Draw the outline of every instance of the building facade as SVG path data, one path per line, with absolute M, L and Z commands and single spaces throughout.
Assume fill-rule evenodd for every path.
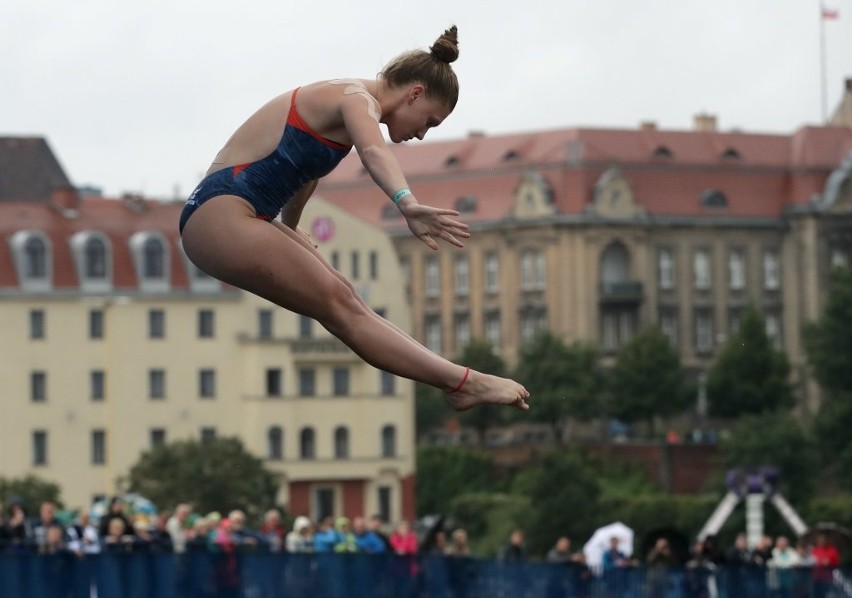
M 174 440 L 235 436 L 281 478 L 280 500 L 293 513 L 313 517 L 381 513 L 390 521 L 414 516 L 414 436 L 413 384 L 368 366 L 317 324 L 215 280 L 198 271 L 184 256 L 175 224 L 182 206 L 130 197 L 119 200 L 80 196 L 70 185 L 43 139 L 0 139 L 0 161 L 16 161 L 21 180 L 0 188 L 0 385 L 0 476 L 17 477 L 32 473 L 58 483 L 68 506 L 84 507 L 96 496 L 115 494 L 119 480 L 146 449 Z M 319 199 L 304 209 L 303 225 L 311 229 L 323 255 L 346 274 L 371 306 L 405 329 L 411 320 L 391 242 L 381 230 Z
M 691 131 L 665 131 L 648 122 L 635 130 L 573 129 L 495 136 L 476 134 L 461 140 L 396 146 L 395 152 L 420 203 L 457 210 L 473 232 L 463 250 L 446 245 L 436 253 L 411 236 L 396 208 L 382 195 L 355 157 L 348 159 L 318 187 L 319 195 L 390 232 L 405 272 L 416 337 L 441 355 L 456 356 L 472 336 L 489 340 L 512 365 L 521 345 L 543 328 L 570 342 L 579 339 L 597 342 L 607 361 L 643 326 L 658 325 L 678 349 L 684 365 L 700 383 L 720 347 L 736 328 L 741 312 L 752 303 L 764 313 L 767 334 L 788 354 L 800 389 L 800 407 L 810 413 L 818 406 L 818 392 L 807 376 L 801 336 L 801 325 L 818 317 L 825 298 L 831 265 L 848 264 L 852 253 L 852 129 L 848 126 L 805 127 L 788 136 L 718 131 L 714 117 L 699 114 Z

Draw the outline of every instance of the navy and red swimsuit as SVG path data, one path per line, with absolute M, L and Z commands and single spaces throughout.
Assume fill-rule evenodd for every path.
M 211 198 L 223 195 L 233 195 L 243 198 L 254 207 L 257 217 L 264 220 L 271 220 L 277 217 L 285 203 L 309 181 L 321 178 L 331 172 L 349 152 L 352 146 L 339 144 L 318 135 L 304 122 L 295 107 L 298 87 L 292 94 L 289 113 L 281 139 L 273 152 L 258 161 L 224 168 L 206 176 L 190 195 L 181 214 L 179 225 L 181 233 L 189 218 L 200 205 Z

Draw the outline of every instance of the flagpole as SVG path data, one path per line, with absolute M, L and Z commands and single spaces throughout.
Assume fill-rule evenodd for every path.
M 826 62 L 825 17 L 825 8 L 822 2 L 820 2 L 819 18 L 820 28 L 820 72 L 821 94 L 821 121 L 824 126 L 827 122 L 827 85 Z

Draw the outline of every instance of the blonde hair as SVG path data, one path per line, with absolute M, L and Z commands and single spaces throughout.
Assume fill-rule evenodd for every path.
M 459 93 L 459 83 L 451 65 L 459 56 L 457 29 L 454 24 L 442 34 L 427 51 L 421 50 L 410 51 L 402 54 L 386 65 L 380 74 L 393 88 L 414 83 L 424 84 L 426 96 L 445 102 L 452 112 L 457 102 Z

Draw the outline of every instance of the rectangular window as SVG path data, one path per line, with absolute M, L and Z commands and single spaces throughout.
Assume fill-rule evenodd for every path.
M 201 369 L 199 372 L 199 396 L 203 399 L 212 399 L 216 397 L 216 372 L 212 369 Z
M 672 248 L 662 247 L 658 253 L 658 280 L 660 289 L 665 290 L 673 290 L 675 287 L 675 263 Z
M 775 291 L 780 289 L 780 263 L 778 251 L 774 249 L 768 249 L 764 251 L 763 268 L 764 290 Z
M 442 350 L 442 344 L 441 323 L 439 315 L 427 315 L 425 321 L 425 343 L 427 348 L 433 352 L 441 354 Z
M 90 399 L 97 402 L 105 400 L 105 372 L 102 370 L 92 370 L 90 373 Z
M 501 345 L 501 328 L 500 313 L 497 311 L 491 311 L 485 314 L 484 322 L 485 328 L 485 337 L 491 345 L 494 352 L 499 352 Z
M 713 328 L 712 313 L 708 310 L 702 310 L 695 311 L 695 349 L 697 353 L 711 353 L 714 347 L 713 336 Z
M 200 431 L 200 438 L 201 442 L 210 442 L 214 441 L 217 437 L 217 432 L 215 427 L 202 427 Z
M 261 339 L 272 339 L 274 334 L 273 321 L 274 323 L 273 316 L 274 312 L 269 309 L 260 309 L 258 312 L 258 337 Z
M 165 311 L 162 309 L 150 309 L 148 313 L 148 328 L 149 332 L 148 335 L 150 339 L 161 339 L 165 338 Z
M 104 317 L 104 312 L 100 309 L 93 309 L 89 311 L 89 339 L 103 339 L 105 334 Z
M 314 492 L 314 505 L 315 521 L 320 521 L 335 514 L 335 492 L 333 488 L 317 488 Z
M 335 250 L 331 252 L 330 261 L 332 267 L 336 270 L 340 270 L 340 259 L 339 252 Z
M 425 260 L 425 293 L 426 297 L 433 298 L 438 297 L 440 293 L 440 270 L 438 258 L 434 257 L 430 257 Z
M 728 310 L 728 331 L 730 336 L 735 335 L 738 331 L 741 318 L 743 310 L 743 308 L 739 307 L 735 307 Z
M 710 263 L 710 255 L 708 249 L 697 249 L 694 254 L 693 258 L 694 274 L 694 285 L 696 290 L 708 290 L 711 284 Z
M 91 463 L 94 465 L 105 465 L 107 460 L 106 447 L 106 431 L 102 429 L 92 430 L 91 439 Z
M 36 430 L 32 432 L 32 464 L 35 466 L 43 466 L 48 464 L 48 433 L 44 430 Z
M 350 253 L 351 275 L 352 280 L 358 280 L 360 277 L 360 255 L 358 251 L 351 251 Z
M 378 506 L 378 515 L 384 522 L 393 521 L 392 504 L 392 487 L 383 485 L 378 487 L 378 494 L 377 498 Z
M 745 252 L 740 249 L 732 249 L 729 253 L 728 267 L 729 277 L 729 289 L 736 291 L 743 290 L 746 285 L 746 265 Z
M 544 252 L 537 251 L 535 254 L 534 265 L 534 288 L 537 290 L 546 290 L 546 261 Z
M 467 256 L 463 255 L 459 255 L 455 257 L 454 264 L 454 274 L 455 292 L 458 297 L 467 297 L 469 293 L 469 262 Z
M 528 342 L 532 340 L 539 331 L 547 328 L 547 321 L 546 310 L 542 309 L 526 309 L 520 313 L 520 332 L 522 342 Z
M 667 308 L 665 309 L 661 309 L 659 313 L 659 325 L 662 332 L 668 339 L 669 342 L 672 347 L 678 347 L 678 314 L 675 309 Z
M 493 294 L 499 292 L 499 259 L 497 253 L 492 252 L 485 255 L 485 291 L 490 294 Z
M 211 309 L 200 309 L 198 312 L 198 338 L 214 338 L 215 334 L 215 312 Z
M 152 428 L 149 434 L 150 440 L 150 444 L 151 450 L 161 446 L 165 445 L 166 441 L 166 430 L 163 428 Z
M 333 392 L 334 396 L 346 396 L 350 394 L 350 372 L 348 368 L 339 367 L 333 369 Z
M 31 382 L 31 402 L 45 402 L 47 399 L 47 373 L 43 371 L 33 371 L 30 376 Z
M 153 369 L 149 371 L 149 399 L 156 400 L 160 400 L 165 399 L 166 393 L 166 374 L 164 369 Z
M 266 371 L 266 397 L 281 397 L 283 394 L 283 371 L 279 368 L 268 368 Z
M 457 354 L 461 354 L 470 342 L 471 337 L 470 320 L 469 314 L 465 313 L 456 314 L 454 319 L 455 329 L 455 347 Z
M 378 253 L 375 251 L 371 251 L 369 254 L 369 276 L 371 280 L 377 280 L 379 276 L 379 266 Z
M 379 371 L 380 381 L 380 392 L 381 396 L 391 396 L 395 395 L 395 383 L 396 377 L 391 373 L 384 371 Z
M 781 318 L 778 313 L 771 312 L 765 314 L 764 322 L 766 335 L 776 350 L 782 350 L 782 333 Z
M 37 340 L 41 340 L 45 338 L 45 311 L 39 309 L 29 311 L 30 335 L 30 339 Z
M 306 316 L 299 315 L 299 338 L 311 338 L 313 335 L 313 324 L 314 320 Z
M 300 396 L 315 396 L 316 391 L 315 384 L 315 370 L 312 368 L 300 368 L 298 373 L 299 381 L 299 392 Z

